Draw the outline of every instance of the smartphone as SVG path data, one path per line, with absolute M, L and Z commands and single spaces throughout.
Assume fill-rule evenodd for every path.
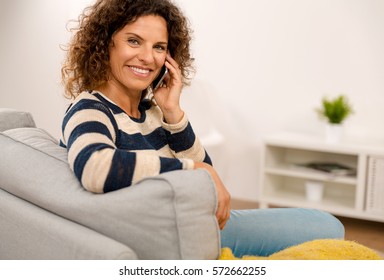
M 159 74 L 153 82 L 152 85 L 152 90 L 155 91 L 160 87 L 164 79 L 168 72 L 168 70 L 165 65 L 164 65 L 161 70 Z

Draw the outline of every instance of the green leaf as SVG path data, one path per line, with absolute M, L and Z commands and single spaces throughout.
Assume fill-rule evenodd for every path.
M 353 113 L 353 110 L 347 99 L 344 95 L 340 95 L 334 99 L 328 99 L 324 97 L 322 100 L 322 107 L 316 110 L 319 114 L 321 117 L 326 118 L 329 123 L 336 124 L 341 124 L 349 115 Z

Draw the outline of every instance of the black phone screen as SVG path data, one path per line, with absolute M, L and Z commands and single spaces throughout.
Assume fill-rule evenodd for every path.
M 153 91 L 155 91 L 161 84 L 164 78 L 168 71 L 166 67 L 164 66 L 163 66 L 159 74 L 154 81 L 153 80 L 152 87 Z

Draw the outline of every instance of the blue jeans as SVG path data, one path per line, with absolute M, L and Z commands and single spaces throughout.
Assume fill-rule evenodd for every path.
M 290 208 L 270 208 L 268 209 L 236 210 L 232 210 L 230 218 L 225 227 L 221 232 L 221 247 L 227 247 L 231 248 L 233 253 L 236 257 L 240 257 L 244 255 L 249 255 L 268 256 L 285 248 L 311 240 L 328 238 L 337 239 L 344 239 L 344 227 L 338 219 L 328 213 L 312 209 Z

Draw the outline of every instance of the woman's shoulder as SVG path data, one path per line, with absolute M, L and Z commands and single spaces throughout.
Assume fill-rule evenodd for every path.
M 116 119 L 114 115 L 110 108 L 95 95 L 91 92 L 82 92 L 76 97 L 68 108 L 63 119 L 63 128 L 71 120 L 75 123 L 96 122 L 94 121 L 112 124 L 113 127 L 116 131 L 117 127 Z
M 74 108 L 75 106 L 79 106 L 76 104 L 91 104 L 95 102 L 101 102 L 97 97 L 90 92 L 86 91 L 82 91 L 84 92 L 79 93 L 71 102 L 69 106 L 68 110 Z
M 66 112 L 66 117 L 68 118 L 72 116 L 77 113 L 81 113 L 83 112 L 87 114 L 91 113 L 91 111 L 95 111 L 101 112 L 107 115 L 111 118 L 113 115 L 108 106 L 96 95 L 91 92 L 87 91 L 84 91 L 77 95 L 76 97 L 69 106 Z
M 108 109 L 108 106 L 103 102 L 102 98 L 93 92 L 88 91 L 84 91 L 79 94 L 75 98 L 70 105 L 70 108 L 94 109 L 100 109 L 105 110 L 103 109 Z
M 102 102 L 98 96 L 93 93 L 95 92 L 86 91 L 84 91 L 82 92 L 76 96 L 72 103 L 73 105 L 80 102 L 92 101 L 102 103 Z

